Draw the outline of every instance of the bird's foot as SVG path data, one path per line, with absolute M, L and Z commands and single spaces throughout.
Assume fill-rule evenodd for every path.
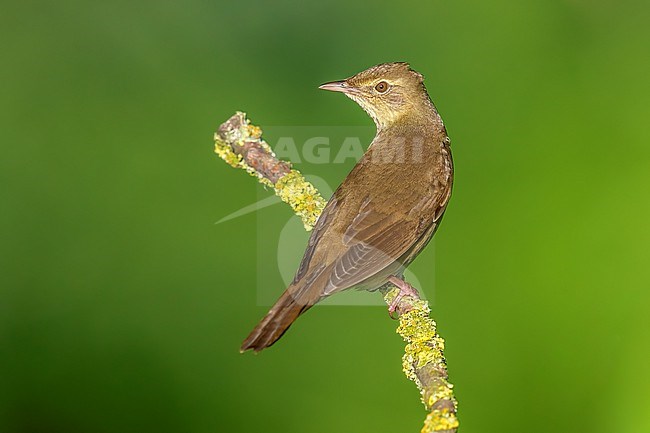
M 399 293 L 397 295 L 392 301 L 389 306 L 388 310 L 389 314 L 392 319 L 397 319 L 394 315 L 400 302 L 404 296 L 409 296 L 414 298 L 419 299 L 419 292 L 411 285 L 402 279 L 395 276 L 388 277 L 388 281 L 394 285 L 399 289 Z

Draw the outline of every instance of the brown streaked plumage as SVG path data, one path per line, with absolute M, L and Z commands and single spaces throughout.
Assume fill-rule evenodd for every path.
M 259 351 L 275 343 L 299 315 L 325 297 L 350 288 L 374 290 L 402 275 L 403 271 L 426 245 L 438 227 L 451 194 L 453 173 L 450 143 L 444 125 L 425 88 L 422 75 L 414 71 L 405 63 L 387 63 L 372 67 L 345 80 L 323 84 L 320 88 L 343 93 L 359 104 L 373 119 L 377 127 L 377 133 L 368 150 L 335 192 L 322 213 L 311 235 L 301 263 L 293 281 L 276 303 L 243 343 L 241 349 Z

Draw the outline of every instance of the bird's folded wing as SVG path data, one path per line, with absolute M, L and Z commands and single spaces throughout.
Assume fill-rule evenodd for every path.
M 399 197 L 400 205 L 388 206 L 393 212 L 381 212 L 386 206 L 378 206 L 369 197 L 361 201 L 355 216 L 346 227 L 336 223 L 343 213 L 341 207 L 346 202 L 335 193 L 321 215 L 313 231 L 295 279 L 294 284 L 305 290 L 318 290 L 322 296 L 328 296 L 339 291 L 353 287 L 378 274 L 400 259 L 416 245 L 430 228 L 440 217 L 448 200 L 450 189 L 444 188 L 431 195 L 404 194 Z M 320 283 L 315 287 L 307 288 L 310 284 L 317 276 Z
M 377 274 L 403 256 L 417 241 L 426 229 L 421 223 L 417 216 L 404 214 L 400 212 L 388 214 L 377 210 L 375 206 L 371 206 L 371 200 L 367 199 L 361 205 L 356 216 L 344 232 L 337 234 L 343 244 L 339 255 L 330 261 L 329 272 L 329 281 L 323 289 L 323 295 L 327 296 L 339 291 L 352 287 Z
M 325 294 L 328 295 L 356 285 L 378 273 L 401 258 L 417 240 L 419 235 L 415 221 L 411 220 L 399 220 L 393 216 L 383 215 L 382 218 L 358 231 L 352 236 L 348 233 L 345 234 L 345 242 L 348 248 L 333 265 L 328 284 L 325 289 Z M 378 217 L 377 215 L 368 215 L 369 218 Z M 352 225 L 349 231 L 354 231 Z

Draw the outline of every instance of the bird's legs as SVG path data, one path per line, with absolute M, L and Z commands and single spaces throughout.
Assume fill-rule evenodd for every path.
M 399 293 L 397 295 L 392 301 L 389 306 L 388 311 L 391 318 L 394 318 L 393 314 L 394 314 L 396 310 L 399 303 L 404 296 L 410 296 L 419 299 L 419 292 L 411 285 L 404 280 L 396 276 L 389 276 L 388 281 L 394 285 L 399 289 Z

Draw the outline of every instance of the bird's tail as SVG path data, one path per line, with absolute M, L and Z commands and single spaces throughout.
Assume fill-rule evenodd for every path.
M 303 313 L 317 302 L 320 297 L 314 297 L 311 290 L 299 290 L 294 286 L 290 286 L 281 296 L 267 314 L 258 324 L 244 341 L 239 351 L 243 352 L 251 349 L 256 352 L 258 352 L 274 344 L 286 331 L 295 320 Z

